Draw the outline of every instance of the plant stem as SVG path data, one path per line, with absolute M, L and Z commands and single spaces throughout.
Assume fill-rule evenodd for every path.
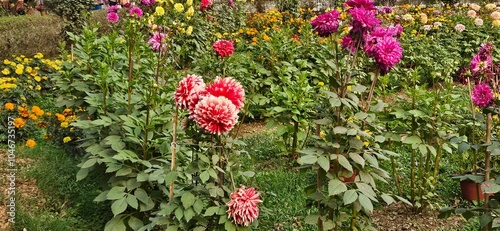
M 487 150 L 486 149 L 485 158 L 485 181 L 489 181 L 490 180 L 491 162 L 491 152 Z M 492 117 L 491 113 L 487 113 L 486 130 L 486 145 L 490 145 L 491 143 L 491 137 L 492 121 Z M 486 210 L 488 208 L 489 200 L 489 195 L 487 192 L 485 195 L 485 206 Z
M 295 121 L 294 122 L 294 130 L 292 136 L 292 151 L 291 149 L 292 157 L 293 161 L 296 161 L 298 157 L 297 149 L 298 137 L 297 135 L 299 127 L 299 122 Z
M 319 200 L 317 203 L 317 207 L 319 215 L 318 220 L 318 231 L 323 231 L 323 223 L 321 217 L 321 203 Z M 320 168 L 318 168 L 317 173 L 317 192 L 321 192 L 321 173 L 322 169 Z
M 170 170 L 173 171 L 174 171 L 176 158 L 176 144 L 177 134 L 178 114 L 178 107 L 176 106 L 174 117 L 172 140 L 171 146 L 172 158 L 171 162 L 171 166 Z M 174 182 L 171 182 L 170 186 L 169 197 L 169 201 L 172 201 L 174 193 Z
M 378 79 L 379 73 L 379 72 L 377 69 L 374 74 L 375 74 L 374 78 L 371 85 L 368 97 L 364 111 L 365 112 L 367 112 L 369 110 L 371 103 L 371 102 L 373 95 L 374 89 Z

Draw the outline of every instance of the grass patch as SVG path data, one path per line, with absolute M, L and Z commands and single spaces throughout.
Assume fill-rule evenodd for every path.
M 61 148 L 47 143 L 40 143 L 33 149 L 24 149 L 18 153 L 20 159 L 27 158 L 34 160 L 31 167 L 26 172 L 22 172 L 27 178 L 36 180 L 37 187 L 45 201 L 42 205 L 36 206 L 29 206 L 36 204 L 41 198 L 19 198 L 21 206 L 17 216 L 15 230 L 23 230 L 24 227 L 28 230 L 54 230 L 58 231 L 73 230 L 103 230 L 105 223 L 112 217 L 108 203 L 100 203 L 98 204 L 92 201 L 100 192 L 97 190 L 100 184 L 105 183 L 100 181 L 99 171 L 95 171 L 81 182 L 76 182 L 76 174 L 79 169 L 76 165 L 80 162 L 80 158 L 76 157 L 64 152 Z

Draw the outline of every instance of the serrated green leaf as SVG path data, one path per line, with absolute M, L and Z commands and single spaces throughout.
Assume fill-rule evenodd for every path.
M 86 178 L 87 174 L 88 176 L 89 170 L 88 168 L 82 168 L 77 172 L 76 176 L 76 180 L 79 181 L 85 178 Z
M 330 180 L 328 184 L 328 188 L 329 196 L 333 196 L 341 193 L 347 191 L 347 187 L 344 182 L 341 182 L 341 181 L 337 179 L 332 179 L 334 180 Z
M 322 168 L 326 171 L 328 171 L 330 168 L 330 163 L 327 157 L 323 155 L 321 155 L 317 160 L 317 162 L 320 166 Z
M 178 175 L 178 173 L 174 171 L 170 172 L 169 171 L 166 175 L 165 183 L 169 185 L 176 180 L 176 179 Z
M 382 194 L 381 197 L 387 205 L 391 204 L 395 202 L 394 198 L 389 195 L 385 194 Z
M 126 210 L 127 206 L 127 203 L 125 198 L 122 198 L 117 200 L 112 203 L 111 208 L 112 212 L 114 215 L 115 216 L 122 213 Z
M 139 219 L 133 216 L 130 216 L 129 219 L 128 223 L 131 228 L 135 231 L 137 231 L 144 226 L 144 223 Z
M 351 152 L 350 151 L 349 156 L 355 163 L 360 164 L 363 168 L 365 164 L 365 161 L 363 157 L 362 157 L 357 153 Z
M 210 207 L 206 210 L 204 215 L 205 217 L 214 215 L 215 214 L 218 212 L 219 208 L 218 206 L 214 206 Z
M 106 223 L 104 231 L 126 231 L 126 227 L 123 221 L 120 217 L 115 217 Z
M 83 168 L 88 168 L 94 165 L 97 161 L 97 159 L 96 158 L 92 158 L 90 159 L 89 159 L 83 163 L 84 164 L 80 167 Z
M 373 205 L 370 199 L 365 195 L 361 193 L 362 194 L 359 194 L 358 198 L 361 205 L 365 211 L 366 213 L 371 214 L 373 210 Z
M 106 200 L 107 199 L 107 195 L 109 191 L 110 190 L 107 190 L 103 192 L 98 195 L 93 201 L 96 202 L 101 202 Z
M 340 165 L 351 172 L 353 171 L 352 166 L 346 157 L 342 155 L 337 155 L 337 159 L 338 159 Z
M 403 140 L 403 143 L 408 144 L 421 144 L 422 142 L 423 141 L 419 138 L 421 137 L 415 136 L 410 136 Z
M 302 164 L 313 164 L 317 162 L 318 158 L 316 155 L 304 155 L 299 158 L 298 162 Z
M 137 188 L 134 192 L 135 197 L 140 201 L 146 204 L 147 202 L 148 204 L 149 198 L 150 200 L 149 196 L 145 190 L 141 188 Z
M 208 181 L 210 176 L 208 172 L 209 171 L 204 171 L 200 174 L 200 178 L 202 181 L 204 183 Z
M 181 201 L 183 205 L 183 207 L 187 209 L 193 205 L 195 201 L 195 196 L 190 192 L 184 192 L 181 197 Z
M 353 203 L 358 198 L 358 194 L 355 189 L 350 189 L 345 192 L 343 198 L 344 205 L 347 205 Z
M 133 195 L 129 194 L 128 196 L 127 194 L 126 200 L 127 204 L 131 207 L 135 209 L 138 209 L 138 202 L 137 198 Z
M 120 199 L 124 197 L 126 193 L 124 192 L 126 188 L 127 187 L 118 186 L 114 186 L 114 187 L 110 189 L 107 195 L 107 199 L 112 200 Z

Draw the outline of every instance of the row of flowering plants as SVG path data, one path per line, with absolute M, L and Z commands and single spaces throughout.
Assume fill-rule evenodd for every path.
M 79 143 L 86 153 L 77 176 L 78 180 L 85 178 L 90 172 L 102 169 L 109 177 L 109 184 L 94 201 L 110 201 L 113 218 L 106 223 L 105 230 L 245 230 L 257 224 L 256 220 L 259 215 L 260 194 L 252 187 L 241 185 L 245 179 L 255 174 L 242 168 L 239 158 L 244 152 L 241 148 L 243 143 L 235 138 L 236 128 L 246 103 L 244 86 L 235 78 L 225 75 L 224 61 L 234 53 L 234 42 L 227 40 L 217 40 L 211 36 L 209 41 L 199 42 L 199 52 L 213 58 L 212 62 L 217 64 L 211 72 L 203 72 L 203 78 L 199 73 L 177 69 L 184 68 L 184 58 L 178 54 L 184 49 L 182 44 L 186 36 L 196 36 L 196 32 L 203 30 L 186 22 L 213 20 L 207 17 L 213 6 L 211 1 L 203 1 L 198 5 L 189 1 L 142 1 L 140 5 L 133 6 L 120 13 L 118 9 L 108 9 L 107 19 L 112 23 L 114 33 L 104 36 L 99 36 L 96 29 L 85 28 L 81 35 L 69 34 L 75 44 L 74 60 L 63 63 L 61 71 L 55 78 L 62 93 L 57 101 L 58 106 L 72 108 L 83 108 L 77 121 L 70 124 L 83 133 Z

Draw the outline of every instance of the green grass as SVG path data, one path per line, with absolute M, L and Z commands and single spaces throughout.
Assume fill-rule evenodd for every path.
M 104 225 L 112 216 L 107 203 L 102 203 L 98 204 L 92 201 L 99 193 L 97 190 L 100 184 L 105 183 L 100 181 L 101 177 L 96 173 L 92 174 L 81 182 L 76 182 L 76 174 L 79 169 L 76 165 L 80 162 L 79 158 L 65 152 L 59 147 L 46 143 L 40 143 L 33 149 L 25 149 L 18 153 L 19 158 L 29 158 L 34 160 L 32 168 L 22 174 L 31 179 L 36 179 L 37 186 L 46 201 L 39 210 L 35 210 L 29 205 L 37 202 L 40 198 L 19 198 L 23 208 L 18 210 L 16 221 L 15 230 L 38 230 L 42 231 L 49 230 L 57 231 L 74 230 L 103 230 Z

